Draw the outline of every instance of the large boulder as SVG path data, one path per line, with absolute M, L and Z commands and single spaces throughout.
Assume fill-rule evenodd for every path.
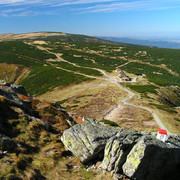
M 67 149 L 69 150 L 76 156 L 80 159 L 82 163 L 86 163 L 88 161 L 93 159 L 98 156 L 99 153 L 103 152 L 108 139 L 117 134 L 120 129 L 121 128 L 117 128 L 104 126 L 93 120 L 88 122 L 81 124 L 74 125 L 74 126 L 70 128 L 65 131 L 64 132 L 61 138 L 62 141 Z
M 142 137 L 142 133 L 138 131 L 134 130 L 129 130 L 121 129 L 119 133 L 118 131 L 118 134 L 108 140 L 108 141 L 105 148 L 104 157 L 102 164 L 99 166 L 103 169 L 108 171 L 112 171 L 115 173 L 122 173 L 122 167 L 126 160 L 128 154 L 133 147 L 137 142 L 140 137 Z
M 121 129 L 115 136 L 110 138 L 107 142 L 105 147 L 104 158 L 100 166 L 103 169 L 111 172 L 116 175 L 120 174 L 124 174 L 128 177 L 132 179 L 142 180 L 147 179 L 145 180 L 173 179 L 177 179 L 177 177 L 180 177 L 179 169 L 180 167 L 180 136 L 169 136 L 167 141 L 165 143 L 157 139 L 154 133 L 149 133 L 141 132 L 133 130 L 129 130 Z
M 143 136 L 138 142 L 132 149 L 128 155 L 126 161 L 123 166 L 123 170 L 124 174 L 133 179 L 142 180 L 146 179 L 147 180 L 157 180 L 164 179 L 168 180 L 173 179 L 179 179 L 180 177 L 180 139 L 178 136 L 170 137 L 169 138 L 165 143 L 159 140 L 152 136 Z

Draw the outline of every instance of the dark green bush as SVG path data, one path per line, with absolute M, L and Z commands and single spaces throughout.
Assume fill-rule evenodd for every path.
M 99 121 L 102 122 L 106 124 L 110 124 L 108 125 L 118 127 L 120 126 L 118 124 L 114 122 L 109 120 L 104 119 Z

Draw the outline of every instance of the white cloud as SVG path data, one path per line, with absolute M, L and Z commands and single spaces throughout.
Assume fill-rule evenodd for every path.
M 31 4 L 35 3 L 39 2 L 37 3 L 41 2 L 37 0 L 31 0 L 33 1 L 27 0 L 0 0 L 0 4 L 9 5 L 16 5 L 27 4 L 31 3 Z
M 111 12 L 132 11 L 141 11 L 153 10 L 157 10 L 170 9 L 180 7 L 180 1 L 174 0 L 139 0 L 133 1 L 131 0 L 127 1 L 123 0 L 121 1 L 115 2 L 108 4 L 97 4 L 93 6 L 89 6 L 84 8 L 74 9 L 73 10 L 81 13 L 85 13 L 102 12 Z
M 73 0 L 75 1 L 69 0 L 71 1 L 64 1 L 60 3 L 55 4 L 52 6 L 57 6 L 55 7 L 60 6 L 75 5 L 79 5 L 77 4 L 81 5 L 85 4 L 100 3 L 114 2 L 117 0 Z
M 0 4 L 9 5 L 19 5 L 32 4 L 37 5 L 35 4 L 47 5 L 62 6 L 66 5 L 83 4 L 99 3 L 112 2 L 117 0 L 61 0 L 63 1 L 55 0 L 50 1 L 48 0 L 0 0 Z
M 49 8 L 51 12 L 52 10 L 57 11 L 61 8 L 65 6 L 67 11 L 75 12 L 78 13 L 82 13 L 109 12 L 113 12 L 130 11 L 157 10 L 170 9 L 180 7 L 180 0 L 0 0 L 0 6 L 4 9 L 12 9 L 12 7 L 16 7 L 16 9 L 18 9 L 26 7 L 26 11 L 22 12 L 22 14 L 30 15 L 32 14 L 26 12 L 34 12 L 36 13 L 31 13 L 37 15 L 41 14 L 45 14 L 43 8 Z M 9 13 L 9 15 L 13 15 L 13 11 Z M 36 11 L 33 10 L 33 8 L 36 8 Z M 0 14 L 2 15 L 2 9 Z M 6 11 L 6 15 L 8 15 L 8 11 L 7 13 Z M 74 6 L 73 10 L 72 6 Z

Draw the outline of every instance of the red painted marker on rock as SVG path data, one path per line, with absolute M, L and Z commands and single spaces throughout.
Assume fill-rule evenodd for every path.
M 158 133 L 156 138 L 164 142 L 166 141 L 167 134 L 167 130 L 163 129 L 160 129 L 159 128 Z

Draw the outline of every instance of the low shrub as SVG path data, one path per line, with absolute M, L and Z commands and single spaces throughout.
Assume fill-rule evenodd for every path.
M 109 120 L 104 119 L 99 121 L 102 122 L 111 126 L 119 127 L 119 125 L 118 124 L 114 122 Z

